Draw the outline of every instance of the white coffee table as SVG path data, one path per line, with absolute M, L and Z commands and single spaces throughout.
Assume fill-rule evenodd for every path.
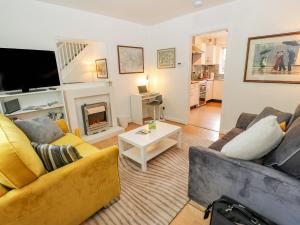
M 133 160 L 141 165 L 143 171 L 147 171 L 147 161 L 148 161 L 157 156 L 171 147 L 175 145 L 179 148 L 181 148 L 181 138 L 182 134 L 181 127 L 162 122 L 156 121 L 156 130 L 151 130 L 151 133 L 143 135 L 136 133 L 141 130 L 147 129 L 148 125 L 143 126 L 125 133 L 119 135 L 118 138 L 120 156 L 125 156 Z M 129 149 L 125 149 L 125 142 L 133 146 Z M 174 135 L 176 139 L 169 138 Z

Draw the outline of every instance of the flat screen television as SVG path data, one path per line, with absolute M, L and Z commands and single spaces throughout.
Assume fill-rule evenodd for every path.
M 54 51 L 38 50 L 15 49 L 5 48 L 0 48 L 0 91 L 22 90 L 22 92 L 27 92 L 31 89 L 41 88 L 46 87 L 56 86 L 60 85 L 57 65 Z

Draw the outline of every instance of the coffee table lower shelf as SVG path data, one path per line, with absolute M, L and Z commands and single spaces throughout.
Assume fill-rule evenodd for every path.
M 176 140 L 169 138 L 164 138 L 163 140 L 157 143 L 151 145 L 145 149 L 145 160 L 146 162 L 157 156 L 171 147 L 177 144 L 177 140 Z M 141 152 L 142 150 L 136 147 L 133 147 L 121 153 L 123 155 L 127 157 L 140 164 L 143 164 L 142 156 Z

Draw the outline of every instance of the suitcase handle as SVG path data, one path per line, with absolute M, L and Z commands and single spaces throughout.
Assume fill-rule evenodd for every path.
M 255 225 L 257 225 L 259 222 L 259 220 L 250 213 L 249 212 L 245 210 L 245 207 L 241 205 L 233 204 L 232 206 L 228 208 L 229 210 L 227 211 L 226 209 L 226 212 L 231 211 L 233 210 L 231 209 L 235 209 L 239 211 L 247 217 L 248 217 L 252 224 L 253 223 Z
M 256 217 L 255 213 L 251 213 L 251 209 L 250 212 L 247 211 L 245 206 L 242 205 L 237 203 L 237 202 L 225 196 L 222 196 L 221 198 L 209 204 L 204 213 L 204 219 L 206 219 L 209 217 L 211 210 L 211 209 L 215 203 L 226 203 L 227 205 L 231 205 L 231 207 L 235 208 L 249 218 L 250 222 L 254 225 L 259 225 L 261 221 L 262 222 L 266 224 L 273 225 L 277 225 L 277 224 L 271 221 L 266 218 L 263 218 L 263 217 L 259 219 Z

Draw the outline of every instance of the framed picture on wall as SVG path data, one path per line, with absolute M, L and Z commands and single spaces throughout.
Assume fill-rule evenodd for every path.
M 163 49 L 157 50 L 157 67 L 158 69 L 175 68 L 176 66 L 176 49 L 174 48 L 170 48 L 168 49 Z
M 244 82 L 276 83 L 300 83 L 300 32 L 296 32 L 292 33 L 289 33 L 265 36 L 253 37 L 249 38 L 248 43 L 247 56 L 244 77 Z
M 144 50 L 142 47 L 124 46 L 119 45 L 118 48 L 118 53 L 119 73 L 122 74 L 127 74 L 140 73 L 144 73 Z
M 102 79 L 107 79 L 108 77 L 107 61 L 105 58 L 103 59 L 99 59 L 95 60 L 96 66 L 97 78 Z

